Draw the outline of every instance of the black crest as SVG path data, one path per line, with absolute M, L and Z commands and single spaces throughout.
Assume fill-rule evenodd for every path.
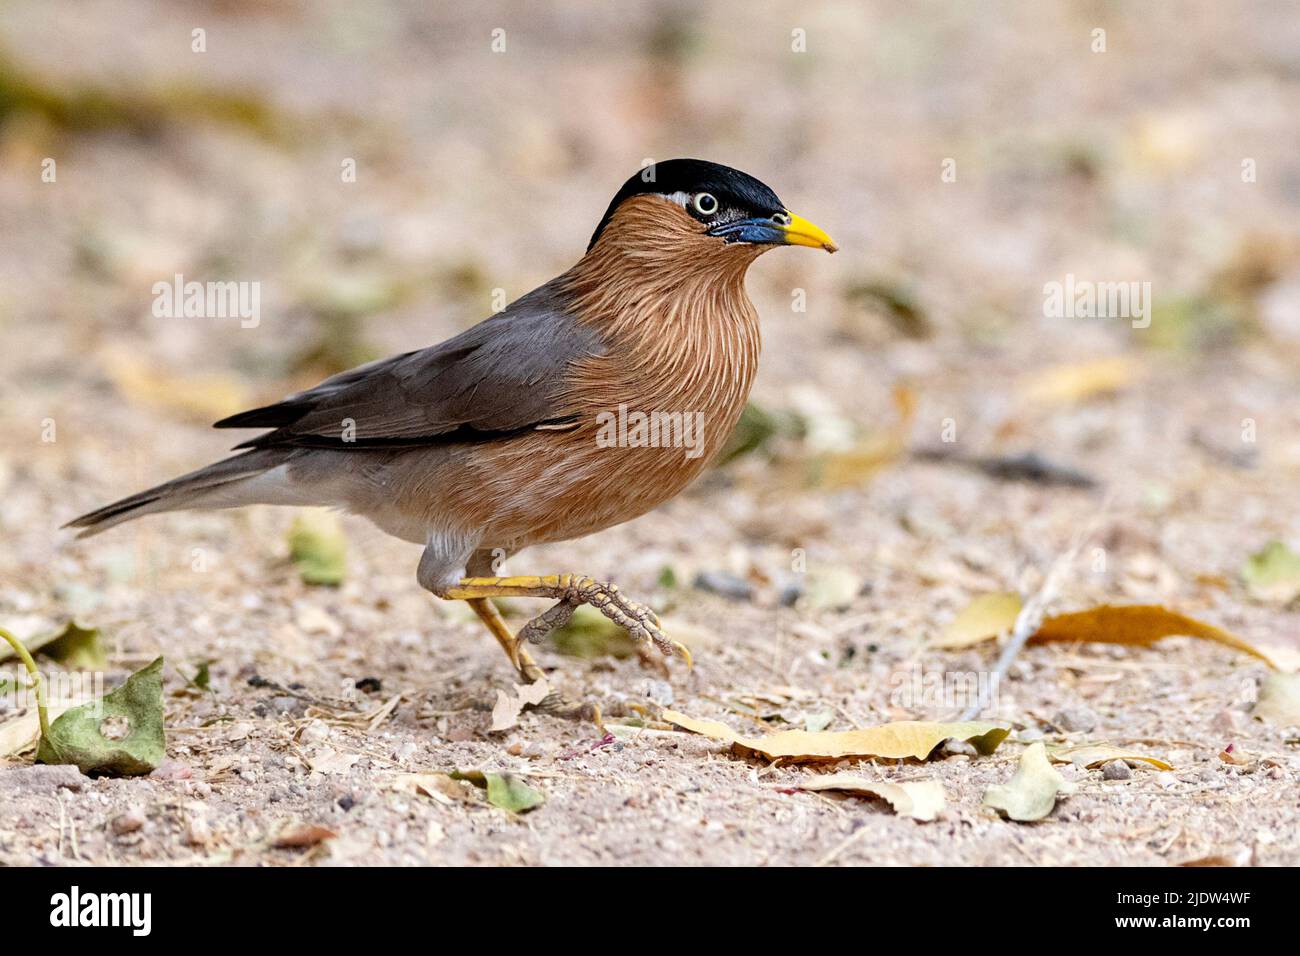
M 657 163 L 642 170 L 625 182 L 613 199 L 591 238 L 588 250 L 595 244 L 615 211 L 624 200 L 636 195 L 709 192 L 714 195 L 722 205 L 742 208 L 756 215 L 771 215 L 785 210 L 783 204 L 769 187 L 757 179 L 731 167 L 695 159 L 674 159 Z

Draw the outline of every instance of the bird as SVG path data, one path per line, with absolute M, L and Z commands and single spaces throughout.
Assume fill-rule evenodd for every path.
M 627 597 L 615 584 L 578 573 L 499 575 L 501 562 L 529 546 L 581 537 L 637 518 L 681 492 L 722 449 L 747 401 L 760 356 L 760 320 L 744 286 L 747 270 L 760 254 L 781 245 L 837 251 L 826 232 L 789 210 L 769 186 L 740 170 L 699 159 L 674 159 L 645 166 L 618 189 L 577 264 L 481 322 L 438 344 L 362 365 L 269 405 L 223 418 L 215 428 L 263 430 L 232 448 L 237 454 L 77 517 L 66 524 L 87 537 L 141 516 L 181 510 L 216 510 L 251 505 L 325 506 L 363 516 L 388 534 L 424 547 L 415 573 L 419 585 L 441 599 L 467 601 L 526 683 L 545 676 L 526 647 L 541 643 L 586 603 L 626 630 L 644 655 L 654 648 L 692 664 L 689 649 L 667 636 L 655 611 Z M 545 598 L 556 602 L 513 634 L 492 598 Z

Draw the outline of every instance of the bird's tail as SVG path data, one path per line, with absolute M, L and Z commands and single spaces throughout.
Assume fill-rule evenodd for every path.
M 178 510 L 223 508 L 258 503 L 278 503 L 275 488 L 284 488 L 284 478 L 273 471 L 287 460 L 283 452 L 275 450 L 254 450 L 226 459 L 110 504 L 74 519 L 63 526 L 82 529 L 77 538 L 92 536 L 119 524 L 149 514 Z

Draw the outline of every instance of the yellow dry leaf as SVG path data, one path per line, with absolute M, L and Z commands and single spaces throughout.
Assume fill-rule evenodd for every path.
M 806 484 L 831 489 L 861 485 L 886 466 L 898 459 L 906 449 L 916 409 L 916 395 L 908 385 L 899 383 L 893 388 L 892 397 L 897 417 L 887 430 L 867 437 L 848 450 L 823 454 L 798 464 L 806 476 Z
M 968 604 L 932 643 L 934 647 L 945 649 L 961 648 L 995 638 L 1011 630 L 1023 605 L 1020 595 L 1014 592 L 999 592 L 981 595 Z
M 40 736 L 39 714 L 33 705 L 26 713 L 0 724 L 0 759 L 19 755 L 37 743 Z M 70 709 L 71 703 L 60 706 L 51 706 L 47 708 L 49 722 L 52 723 L 67 710 Z
M 1075 785 L 1065 780 L 1049 763 L 1043 742 L 1035 742 L 1022 755 L 1017 771 L 1008 783 L 989 787 L 984 794 L 983 803 L 1006 814 L 1010 819 L 1020 822 L 1028 822 L 1044 819 L 1054 807 L 1057 795 L 1071 793 L 1076 789 Z
M 1253 711 L 1254 716 L 1278 726 L 1300 726 L 1300 674 L 1290 673 L 1273 673 L 1266 676 L 1261 686 L 1257 703 Z
M 1052 762 L 1069 763 L 1088 769 L 1092 769 L 1113 760 L 1141 761 L 1163 771 L 1173 770 L 1172 765 L 1158 758 L 1136 753 L 1107 743 L 1098 743 L 1064 747 L 1054 747 L 1047 752 Z
M 457 802 L 474 802 L 471 792 L 462 784 L 445 773 L 429 772 L 399 774 L 393 781 L 393 789 L 399 792 L 410 793 L 427 796 L 440 803 L 447 805 Z
M 1047 404 L 1076 404 L 1098 396 L 1114 393 L 1131 383 L 1136 377 L 1140 366 L 1128 356 L 1113 356 L 1106 358 L 1078 363 L 1061 364 L 1036 372 L 1021 384 L 1021 393 L 1027 400 Z
M 1138 605 L 1120 606 L 1102 605 L 1088 610 L 1061 615 L 1047 619 L 1030 639 L 1030 643 L 1064 642 L 1094 642 L 1144 646 L 1168 636 L 1188 636 L 1214 641 L 1260 659 L 1276 669 L 1275 663 L 1268 655 L 1231 633 L 1157 605 Z
M 943 786 L 938 781 L 923 781 L 896 783 L 874 781 L 851 774 L 830 774 L 801 781 L 794 785 L 799 789 L 809 791 L 840 791 L 857 794 L 873 795 L 885 799 L 898 814 L 922 821 L 934 821 L 947 804 Z
M 160 371 L 150 363 L 120 350 L 112 350 L 102 357 L 103 367 L 116 389 L 131 403 L 147 405 L 176 414 L 181 418 L 206 424 L 241 410 L 249 404 L 247 390 L 241 382 L 229 376 L 214 373 L 204 374 L 189 372 L 173 375 Z
M 849 731 L 820 731 L 789 730 L 760 738 L 746 738 L 720 722 L 695 719 L 671 710 L 663 710 L 663 719 L 686 730 L 732 744 L 734 750 L 743 754 L 756 753 L 770 760 L 797 762 L 875 757 L 895 759 L 924 759 L 945 739 L 967 740 L 982 754 L 991 754 L 1008 734 L 1007 728 L 984 722 L 938 722 L 904 721 Z

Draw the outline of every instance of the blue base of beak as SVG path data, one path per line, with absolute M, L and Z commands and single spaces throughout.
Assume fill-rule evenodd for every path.
M 785 232 L 770 219 L 754 218 L 731 222 L 708 230 L 710 235 L 723 238 L 727 243 L 740 242 L 758 244 L 786 244 Z

